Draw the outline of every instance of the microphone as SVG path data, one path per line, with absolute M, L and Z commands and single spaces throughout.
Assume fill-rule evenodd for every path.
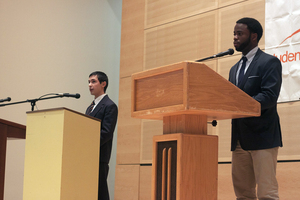
M 8 97 L 5 99 L 0 99 L 0 103 L 7 101 L 11 101 L 11 99 L 12 98 Z
M 230 48 L 226 51 L 222 52 L 215 55 L 213 56 L 216 57 L 221 57 L 226 55 L 230 55 L 234 54 L 234 50 L 231 48 Z
M 80 94 L 78 93 L 74 94 L 64 93 L 59 93 L 59 96 L 64 97 L 72 97 L 77 99 L 80 98 Z
M 230 55 L 234 54 L 234 50 L 230 48 L 229 50 L 228 48 L 228 50 L 214 55 L 209 57 L 197 60 L 194 62 L 199 62 L 214 58 L 219 57 L 225 56 L 226 55 Z

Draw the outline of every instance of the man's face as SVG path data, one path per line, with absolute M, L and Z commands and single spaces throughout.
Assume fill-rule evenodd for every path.
M 88 79 L 89 84 L 89 88 L 91 95 L 94 95 L 95 97 L 96 98 L 103 94 L 104 94 L 104 88 L 106 84 L 106 83 L 104 80 L 101 84 L 99 81 L 96 75 L 89 77 L 89 81 Z
M 239 51 L 243 52 L 244 56 L 245 55 L 252 49 L 251 38 L 251 34 L 247 27 L 247 25 L 239 23 L 237 23 L 234 29 L 234 41 L 233 43 L 236 50 Z

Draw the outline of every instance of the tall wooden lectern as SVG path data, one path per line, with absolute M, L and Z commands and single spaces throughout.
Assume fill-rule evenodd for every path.
M 183 62 L 137 73 L 132 75 L 132 117 L 147 119 L 163 120 L 163 135 L 153 137 L 152 190 L 152 200 L 184 200 L 188 199 L 207 200 L 217 200 L 218 152 L 218 136 L 207 135 L 207 122 L 213 120 L 217 120 L 256 116 L 260 116 L 260 104 L 241 90 L 204 64 L 192 62 Z
M 27 117 L 27 134 L 25 150 L 24 185 L 23 196 L 23 200 L 80 200 L 84 199 L 97 200 L 98 194 L 98 182 L 100 138 L 100 120 L 87 116 L 65 108 L 58 108 L 56 109 L 28 112 Z

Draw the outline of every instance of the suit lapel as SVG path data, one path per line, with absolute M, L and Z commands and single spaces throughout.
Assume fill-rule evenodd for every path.
M 108 95 L 105 95 L 102 99 L 97 105 L 95 109 L 90 113 L 90 117 L 91 116 L 95 117 L 98 112 L 104 107 L 105 103 L 108 99 Z
M 262 52 L 260 49 L 258 49 L 251 63 L 250 64 L 250 65 L 247 70 L 245 75 L 244 76 L 243 80 L 242 81 L 242 85 L 241 83 L 240 88 L 243 88 L 245 84 L 248 79 L 249 75 L 250 75 L 252 70 L 253 70 L 256 65 L 257 61 L 259 57 Z

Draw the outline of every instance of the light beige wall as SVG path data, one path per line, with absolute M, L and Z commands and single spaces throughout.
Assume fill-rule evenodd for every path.
M 122 0 L 51 0 L 42 1 L 28 0 L 24 1 L 10 0 L 0 0 L 0 70 L 0 99 L 11 97 L 13 102 L 36 98 L 49 93 L 81 93 L 81 99 L 67 98 L 60 98 L 41 101 L 37 102 L 38 109 L 42 109 L 58 107 L 66 107 L 83 113 L 94 97 L 89 94 L 88 85 L 88 76 L 92 71 L 99 70 L 106 72 L 110 80 L 107 92 L 112 99 L 118 104 L 119 88 L 119 79 L 121 12 Z M 26 125 L 26 112 L 31 110 L 29 102 L 17 105 L 0 107 L 0 118 Z M 113 154 L 110 165 L 109 186 L 113 197 L 114 181 L 114 172 L 116 156 L 116 137 L 115 137 Z M 12 184 L 13 189 L 6 188 L 6 199 L 22 199 L 17 197 L 12 198 L 8 195 L 22 194 L 22 187 L 18 189 Z M 20 147 L 20 152 L 24 151 L 24 142 Z M 22 167 L 15 170 L 21 172 Z M 9 168 L 16 167 L 13 163 Z M 10 180 L 15 178 L 7 175 Z M 19 157 L 14 154 L 9 156 Z M 24 159 L 21 154 L 19 159 Z
M 11 97 L 13 102 L 36 98 L 48 93 L 81 93 L 81 99 L 67 98 L 42 101 L 37 103 L 39 109 L 62 106 L 66 106 L 72 109 L 84 112 L 86 107 L 92 99 L 89 93 L 87 81 L 89 73 L 95 70 L 101 70 L 106 71 L 111 80 L 110 85 L 107 92 L 111 95 L 118 96 L 118 90 L 119 78 L 118 74 L 119 68 L 119 52 L 118 47 L 120 39 L 118 31 L 120 27 L 120 17 L 115 14 L 113 9 L 106 0 L 99 1 L 91 0 L 86 1 L 81 0 L 73 1 L 68 0 L 60 1 L 45 1 L 39 2 L 31 0 L 25 1 L 15 1 L 1 0 L 0 24 L 1 30 L 0 40 L 1 44 L 0 53 L 0 62 L 1 72 L 0 76 L 1 84 L 1 98 Z M 1 107 L 0 117 L 17 122 L 22 124 L 26 123 L 26 112 L 31 108 L 29 103 L 17 105 Z M 117 98 L 113 99 L 117 102 Z

